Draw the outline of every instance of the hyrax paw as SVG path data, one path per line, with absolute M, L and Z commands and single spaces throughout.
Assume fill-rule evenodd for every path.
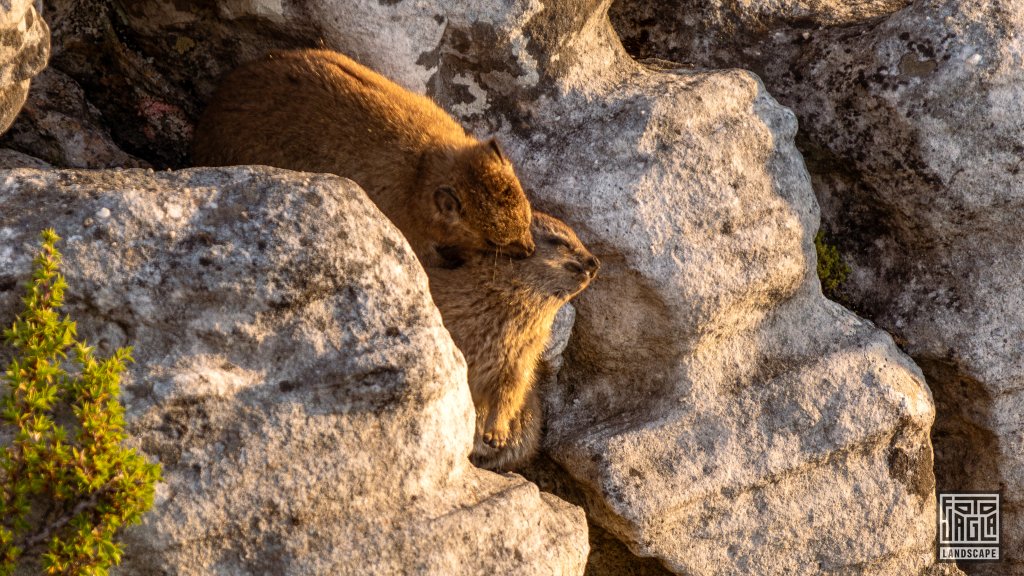
M 503 432 L 497 431 L 485 432 L 482 437 L 483 441 L 492 448 L 499 449 L 504 447 L 508 440 L 508 432 L 507 430 Z

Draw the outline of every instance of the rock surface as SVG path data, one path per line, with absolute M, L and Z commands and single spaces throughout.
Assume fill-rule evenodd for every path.
M 0 55 L 0 133 L 8 128 L 21 108 L 28 93 L 32 77 L 45 67 L 49 55 L 50 43 L 49 30 L 46 23 L 38 14 L 33 0 L 7 0 L 0 5 Z
M 847 27 L 875 21 L 908 6 L 912 0 L 746 0 L 739 2 L 732 0 L 617 0 L 611 7 L 609 15 L 625 46 L 630 53 L 640 58 L 657 57 L 708 67 L 733 67 L 740 57 L 747 65 L 743 68 L 754 68 L 776 56 L 778 47 L 789 45 L 797 50 L 822 28 Z
M 936 398 L 938 414 L 934 435 L 939 490 L 1003 492 L 1003 563 L 966 565 L 971 574 L 1024 574 L 1024 422 L 1020 407 L 1024 400 L 1024 238 L 1017 232 L 1024 209 L 1024 175 L 1020 166 L 1024 145 L 1024 70 L 1024 7 L 1018 1 L 916 1 L 885 19 L 852 27 L 811 30 L 796 34 L 779 26 L 741 48 L 728 50 L 728 38 L 718 38 L 715 51 L 685 44 L 699 29 L 665 11 L 645 21 L 633 18 L 637 10 L 656 10 L 657 2 L 624 1 L 618 26 L 643 55 L 690 61 L 705 66 L 744 66 L 756 69 L 772 92 L 798 116 L 825 223 L 852 269 L 844 296 L 858 310 L 894 334 L 923 369 Z
M 542 193 L 541 208 L 572 215 L 605 264 L 600 281 L 577 304 L 576 328 L 559 381 L 560 393 L 549 396 L 548 453 L 585 488 L 590 517 L 641 556 L 654 556 L 680 574 L 809 574 L 849 570 L 877 574 L 916 573 L 931 564 L 934 521 L 932 461 L 928 435 L 934 408 L 918 371 L 886 335 L 822 298 L 813 271 L 812 235 L 817 213 L 806 174 L 791 141 L 796 122 L 747 74 L 736 72 L 681 75 L 634 70 L 622 85 L 579 95 L 567 94 L 536 116 L 564 122 L 536 122 L 532 136 L 512 146 L 529 186 Z M 549 152 L 540 160 L 528 150 L 537 141 Z M 586 98 L 603 103 L 601 108 L 580 106 Z
M 11 324 L 40 230 L 51 225 L 63 236 L 64 270 L 70 287 L 67 311 L 78 323 L 80 333 L 106 353 L 119 346 L 133 345 L 135 361 L 123 383 L 130 435 L 148 456 L 161 462 L 164 472 L 155 507 L 140 526 L 127 530 L 122 574 L 409 574 L 581 574 L 588 551 L 583 512 L 516 476 L 500 476 L 469 465 L 474 420 L 463 359 L 456 351 L 427 292 L 426 277 L 404 240 L 354 184 L 338 178 L 254 168 L 159 173 L 138 170 L 85 172 L 17 170 L 0 172 L 0 322 Z
M 7 148 L 0 148 L 0 168 L 52 168 L 50 164 L 33 156 L 14 150 Z
M 128 155 L 117 146 L 108 134 L 98 110 L 85 99 L 83 90 L 76 82 L 56 69 L 46 69 L 35 78 L 24 106 L 19 116 L 0 140 L 0 144 L 60 167 L 79 168 L 148 167 L 148 163 Z

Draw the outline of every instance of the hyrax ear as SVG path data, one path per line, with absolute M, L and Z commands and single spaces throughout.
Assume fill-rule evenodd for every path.
M 502 148 L 496 138 L 492 137 L 486 142 L 486 144 L 489 150 L 499 159 L 504 161 L 506 158 Z
M 455 190 L 449 186 L 441 186 L 435 190 L 434 195 L 435 204 L 439 212 L 446 220 L 453 221 L 458 219 L 462 213 L 462 204 Z

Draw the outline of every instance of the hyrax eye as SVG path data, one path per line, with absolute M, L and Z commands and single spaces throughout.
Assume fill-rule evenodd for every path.
M 560 237 L 547 237 L 545 240 L 546 243 L 551 246 L 558 246 L 570 249 L 572 248 L 567 239 Z
M 528 245 L 522 241 L 517 240 L 508 244 L 505 248 L 509 255 L 515 258 L 526 258 L 532 255 L 535 251 L 535 247 L 531 241 Z
M 585 272 L 583 266 L 573 260 L 572 262 L 568 262 L 563 265 L 564 269 L 574 274 L 581 274 Z
M 442 214 L 446 214 L 450 216 L 454 215 L 461 214 L 462 210 L 462 204 L 455 190 L 449 186 L 441 186 L 435 190 L 434 196 L 435 204 L 438 209 Z

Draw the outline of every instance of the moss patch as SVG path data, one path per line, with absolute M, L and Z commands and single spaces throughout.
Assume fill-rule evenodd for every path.
M 842 288 L 851 270 L 841 256 L 838 249 L 834 244 L 827 242 L 823 230 L 819 230 L 814 240 L 817 256 L 817 274 L 820 280 L 824 294 L 831 299 L 842 302 L 843 298 Z

